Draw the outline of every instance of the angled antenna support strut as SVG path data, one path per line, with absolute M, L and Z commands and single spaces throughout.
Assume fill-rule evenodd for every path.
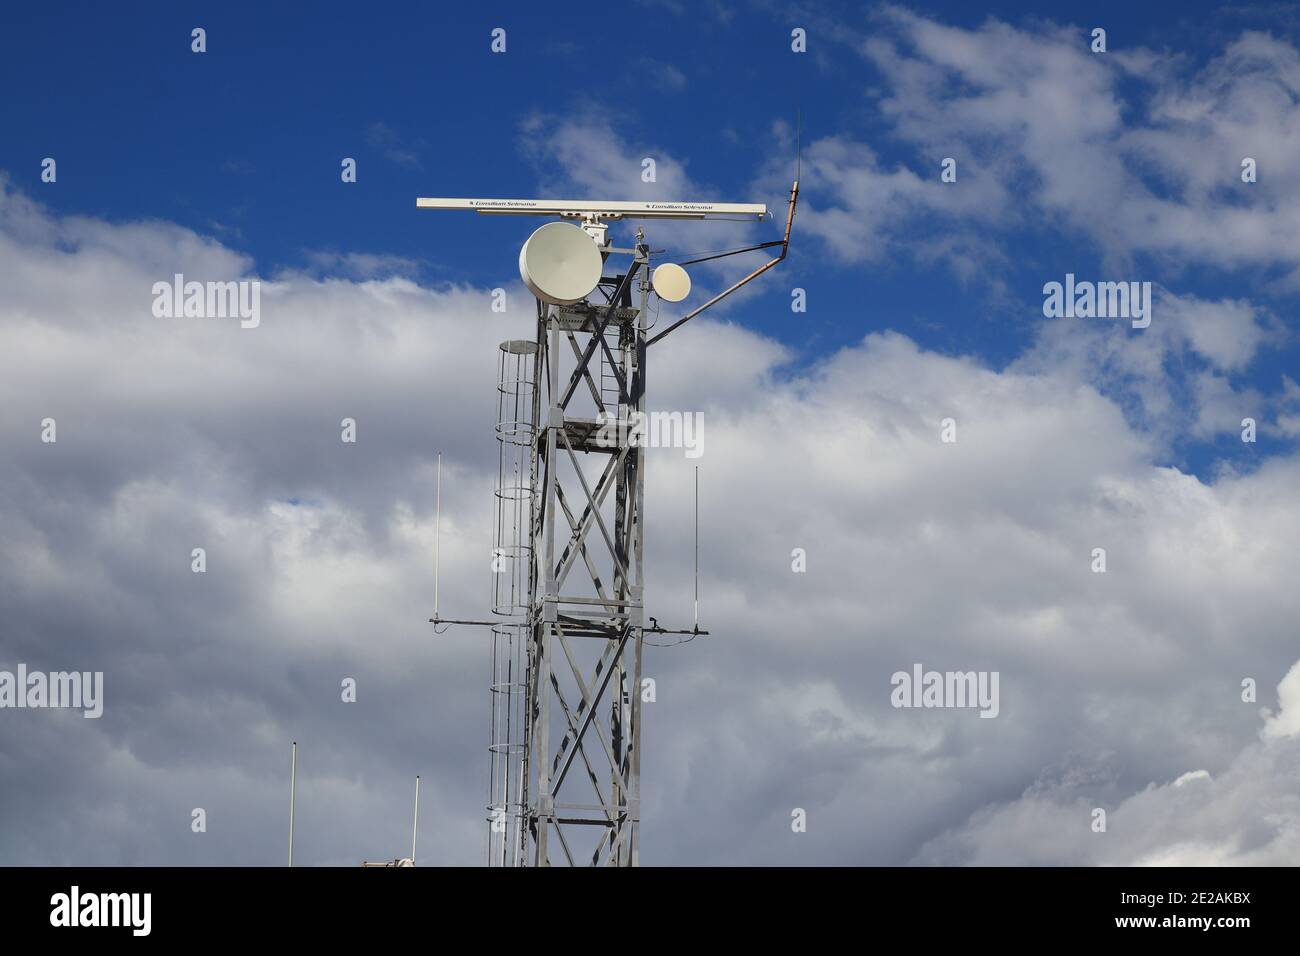
M 800 182 L 796 179 L 793 183 L 788 204 L 787 221 L 779 255 L 765 263 L 742 279 L 675 322 L 646 342 L 647 347 L 662 339 L 674 330 L 731 294 L 783 260 L 787 255 Z

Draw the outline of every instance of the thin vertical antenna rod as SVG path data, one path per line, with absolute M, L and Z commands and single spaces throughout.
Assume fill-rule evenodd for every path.
M 411 861 L 413 866 L 416 861 L 416 852 L 418 833 L 419 792 L 420 784 L 420 777 L 416 774 L 415 783 L 415 802 L 413 832 Z
M 440 519 L 441 487 L 441 452 L 437 456 L 437 477 L 435 535 L 435 588 L 434 619 L 437 620 L 439 615 L 439 572 L 440 550 Z
M 288 866 L 293 867 L 293 847 L 295 820 L 296 774 L 296 752 L 297 746 L 295 740 L 292 744 L 291 759 L 291 788 L 288 856 Z
M 699 466 L 695 465 L 695 506 L 694 510 L 695 520 L 694 571 L 695 578 L 694 583 L 695 592 L 694 597 L 694 628 L 698 631 L 699 617 L 699 513 Z
M 801 110 L 797 107 L 796 118 L 796 181 L 801 178 Z

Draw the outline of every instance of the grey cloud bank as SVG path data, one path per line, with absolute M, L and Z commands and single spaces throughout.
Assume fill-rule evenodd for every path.
M 652 358 L 659 407 L 701 409 L 711 432 L 701 480 L 703 621 L 714 634 L 675 649 L 648 649 L 646 671 L 659 690 L 645 717 L 646 863 L 1115 862 L 1281 858 L 1300 819 L 1292 705 L 1281 698 L 1263 739 L 1259 710 L 1238 697 L 1240 677 L 1255 676 L 1266 698 L 1295 662 L 1300 463 L 1288 455 L 1210 485 L 1159 463 L 1159 446 L 1092 384 L 1091 330 L 1054 326 L 1024 364 L 999 371 L 922 350 L 901 335 L 873 335 L 797 374 L 782 370 L 786 350 L 736 326 L 705 322 Z M 298 853 L 302 862 L 354 864 L 405 845 L 408 778 L 418 772 L 428 788 L 420 854 L 432 864 L 482 860 L 488 659 L 475 634 L 431 634 L 434 453 L 444 452 L 443 609 L 481 610 L 488 585 L 494 347 L 526 330 L 529 316 L 493 315 L 487 290 L 422 287 L 406 279 L 323 281 L 291 275 L 265 281 L 261 327 L 159 321 L 137 293 L 158 275 L 244 276 L 249 264 L 223 246 L 178 228 L 59 219 L 10 188 L 0 203 L 0 254 L 19 280 L 0 288 L 0 489 L 0 667 L 102 671 L 113 693 L 101 719 L 68 721 L 46 710 L 0 710 L 0 754 L 20 769 L 0 794 L 0 861 L 7 863 L 280 863 L 289 740 L 300 741 Z M 647 496 L 656 514 L 648 544 L 651 611 L 666 622 L 690 609 L 692 467 L 680 450 L 651 450 Z M 886 688 L 899 660 L 958 661 L 1026 691 L 992 721 L 953 711 L 891 708 Z M 1110 807 L 1110 833 L 1088 832 L 1089 809 Z M 1089 552 L 1106 546 L 1112 571 L 1090 574 Z M 357 444 L 339 443 L 338 421 L 357 420 Z M 960 441 L 940 443 L 939 421 L 958 421 Z M 790 573 L 793 547 L 808 550 L 808 573 Z M 807 808 L 807 833 L 790 832 L 791 808 Z M 57 443 L 38 440 L 44 417 L 58 419 Z M 724 347 L 738 360 L 720 371 L 706 357 Z M 339 700 L 343 677 L 357 679 L 357 703 Z M 208 832 L 190 832 L 192 808 L 206 809 Z M 191 548 L 206 548 L 207 572 L 191 572 Z M 1168 783 L 1202 768 L 1211 779 Z M 1140 824 L 1141 842 L 1118 838 Z

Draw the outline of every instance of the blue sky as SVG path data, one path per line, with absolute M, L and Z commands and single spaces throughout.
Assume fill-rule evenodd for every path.
M 11 6 L 0 16 L 0 74 L 7 89 L 27 91 L 1 105 L 0 170 L 56 212 L 115 220 L 162 219 L 187 226 L 251 257 L 259 274 L 310 266 L 313 253 L 361 253 L 397 257 L 423 281 L 494 285 L 514 282 L 512 256 L 501 252 L 519 240 L 520 224 L 414 211 L 416 195 L 532 195 L 558 179 L 555 159 L 530 148 L 523 130 L 530 118 L 601 116 L 633 155 L 672 155 L 707 198 L 768 201 L 778 213 L 794 152 L 788 136 L 775 130 L 802 110 L 805 146 L 826 138 L 869 144 L 881 167 L 937 177 L 932 150 L 903 136 L 880 106 L 890 87 L 889 72 L 860 53 L 864 43 L 894 31 L 880 7 L 852 4 L 809 10 L 786 4 L 567 4 L 559 11 L 530 5 L 314 4 L 310 13 L 290 4 L 137 4 L 129 14 L 102 4 Z M 797 226 L 793 254 L 779 276 L 746 300 L 741 322 L 794 348 L 801 363 L 889 327 L 946 354 L 973 354 L 997 368 L 1021 354 L 1040 320 L 1041 283 L 1064 275 L 1152 279 L 1179 293 L 1210 299 L 1249 296 L 1277 272 L 1266 265 L 1197 268 L 1135 252 L 1122 263 L 1131 276 L 1105 276 L 1097 239 L 1029 208 L 1015 224 L 989 222 L 985 240 L 999 257 L 962 273 L 945 257 L 892 253 L 859 262 L 828 255 L 826 244 Z M 1245 29 L 1264 28 L 1283 39 L 1293 34 L 1295 9 L 1265 6 L 1242 13 L 1210 4 L 1089 4 L 1054 5 L 1052 22 L 1075 26 L 1082 46 L 1092 25 L 1108 26 L 1111 57 L 1136 49 L 1176 53 L 1180 77 L 1200 70 Z M 1034 32 L 1045 22 L 1018 5 L 916 4 L 909 8 L 951 27 L 974 29 L 994 19 Z M 1204 473 L 1220 455 L 1247 467 L 1256 450 L 1222 437 L 1177 442 L 1169 460 Z M 1271 392 L 1300 355 L 1292 343 L 1279 343 L 1233 376 Z M 1113 85 L 1130 122 L 1139 122 L 1156 88 L 1148 79 L 1120 76 Z M 915 244 L 940 244 L 947 224 L 918 214 L 897 227 Z M 959 153 L 963 175 L 1014 181 L 1024 170 L 978 165 Z M 828 198 L 815 169 L 805 166 L 804 195 L 810 209 Z M 39 160 L 48 154 L 59 162 L 58 188 L 41 188 Z M 800 23 L 809 31 L 809 54 L 791 54 L 789 30 Z M 789 314 L 789 287 L 808 289 L 809 313 Z M 359 160 L 358 183 L 342 185 L 338 165 L 345 155 Z M 1284 319 L 1296 301 L 1293 290 L 1264 296 Z M 191 53 L 189 33 L 196 24 L 207 29 L 208 53 Z M 507 29 L 507 54 L 489 52 L 490 30 Z M 1134 173 L 1158 192 L 1159 169 Z M 753 231 L 756 240 L 775 237 L 775 224 Z M 596 50 L 588 38 L 595 29 L 609 39 Z

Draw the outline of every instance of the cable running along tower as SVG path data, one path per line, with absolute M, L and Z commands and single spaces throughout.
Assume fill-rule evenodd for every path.
M 666 629 L 644 613 L 645 447 L 634 424 L 645 420 L 647 351 L 651 345 L 783 260 L 788 249 L 798 191 L 797 178 L 790 191 L 783 238 L 655 267 L 641 225 L 631 249 L 612 246 L 607 226 L 621 220 L 767 220 L 766 205 L 732 203 L 420 198 L 417 208 L 553 218 L 533 232 L 519 254 L 521 278 L 537 301 L 534 338 L 502 342 L 499 353 L 497 434 L 500 462 L 495 492 L 492 621 L 440 617 L 436 583 L 433 625 L 478 624 L 490 628 L 492 667 L 488 808 L 490 865 L 637 865 L 639 852 L 642 658 L 645 634 L 704 634 L 697 619 L 691 629 Z M 691 283 L 683 265 L 766 248 L 777 253 L 743 278 L 658 331 L 651 326 L 651 296 L 671 305 L 688 297 Z

